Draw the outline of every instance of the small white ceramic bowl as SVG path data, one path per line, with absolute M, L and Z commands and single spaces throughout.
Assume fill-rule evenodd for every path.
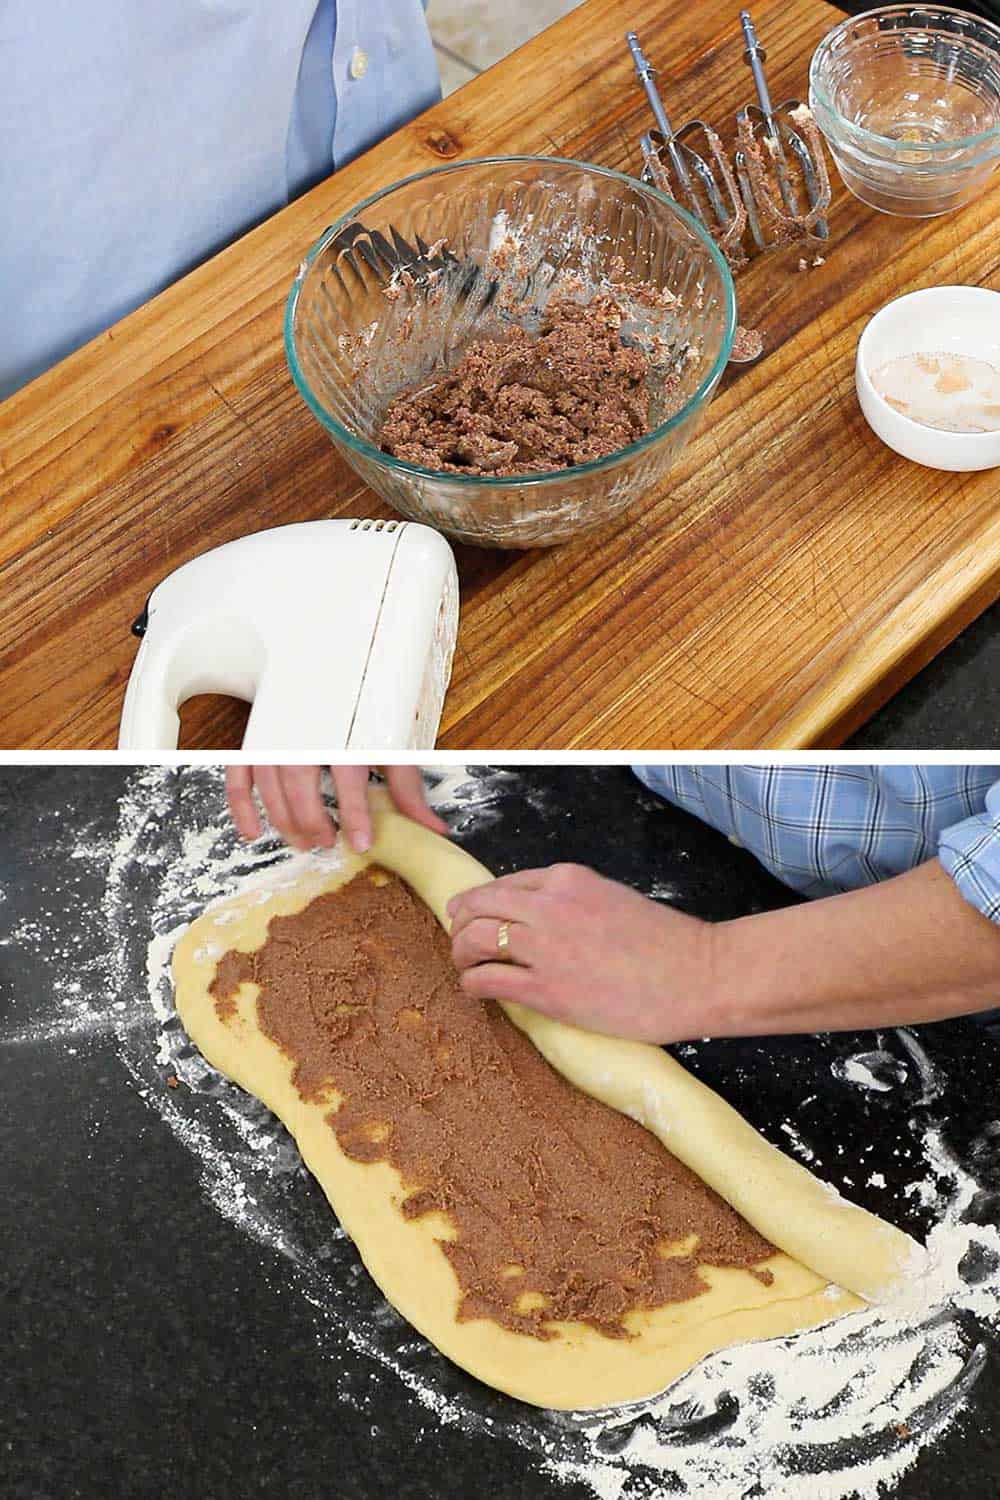
M 972 286 L 940 286 L 909 293 L 885 305 L 867 324 L 857 344 L 856 387 L 862 411 L 873 431 L 894 451 L 923 466 L 952 471 L 976 471 L 1000 466 L 1000 432 L 969 433 L 940 430 L 917 421 L 894 409 L 875 389 L 871 376 L 891 360 L 908 355 L 949 353 L 979 359 L 1000 368 L 1000 292 Z

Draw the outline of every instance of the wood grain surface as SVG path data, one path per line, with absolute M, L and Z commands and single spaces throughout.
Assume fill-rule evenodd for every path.
M 1000 474 L 944 475 L 909 464 L 883 447 L 864 425 L 853 391 L 853 350 L 864 321 L 893 295 L 940 282 L 1000 285 L 1000 177 L 989 194 L 957 214 L 928 222 L 892 219 L 863 208 L 836 181 L 826 264 L 800 272 L 797 251 L 763 260 L 738 277 L 742 320 L 762 327 L 768 352 L 757 365 L 730 370 L 702 428 L 664 487 L 602 533 L 547 552 L 497 553 L 458 548 L 463 604 L 458 651 L 439 744 L 457 748 L 788 747 L 837 744 L 1000 592 Z M 567 155 L 636 173 L 647 115 L 622 38 L 634 26 L 656 64 L 674 121 L 696 113 L 723 122 L 750 96 L 733 0 L 674 6 L 659 0 L 590 0 L 570 16 L 349 166 L 0 406 L 0 743 L 4 747 L 112 747 L 135 644 L 128 627 L 157 581 L 185 560 L 241 533 L 317 517 L 391 514 L 342 461 L 293 389 L 280 343 L 283 301 L 303 252 L 333 219 L 380 186 L 447 159 L 519 152 Z M 754 9 L 775 97 L 804 94 L 810 53 L 840 14 L 812 0 L 761 0 Z M 224 699 L 194 701 L 183 714 L 186 746 L 236 747 L 246 710 Z M 318 682 L 327 647 L 315 645 Z

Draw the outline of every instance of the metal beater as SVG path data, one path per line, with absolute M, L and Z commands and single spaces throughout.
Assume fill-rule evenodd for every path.
M 737 115 L 736 173 L 754 241 L 764 251 L 808 236 L 825 241 L 829 233 L 825 215 L 830 203 L 830 186 L 820 137 L 809 110 L 795 98 L 773 107 L 763 66 L 767 54 L 759 43 L 749 11 L 743 10 L 739 16 L 745 44 L 744 60 L 751 69 L 758 101 L 741 109 Z
M 736 143 L 732 168 L 716 131 L 703 120 L 694 120 L 674 131 L 654 81 L 657 73 L 645 56 L 633 31 L 626 38 L 640 82 L 644 89 L 658 128 L 642 136 L 643 177 L 684 203 L 712 234 L 735 270 L 746 264 L 745 232 L 749 224 L 751 240 L 758 251 L 771 251 L 796 240 L 825 240 L 829 234 L 825 216 L 830 200 L 830 187 L 819 134 L 806 107 L 795 99 L 773 106 L 763 66 L 767 56 L 757 38 L 749 11 L 739 15 L 745 44 L 744 58 L 752 73 L 758 102 L 742 108 L 736 116 Z
M 673 129 L 655 82 L 657 72 L 644 55 L 636 33 L 630 31 L 626 37 L 638 77 L 644 88 L 657 128 L 644 134 L 641 143 L 644 162 L 643 178 L 683 203 L 709 230 L 733 267 L 746 263 L 742 242 L 747 223 L 747 213 L 717 133 L 703 120 L 691 120 L 678 131 Z M 664 151 L 670 167 L 663 160 Z

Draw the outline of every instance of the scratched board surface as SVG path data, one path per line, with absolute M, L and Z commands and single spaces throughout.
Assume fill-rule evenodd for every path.
M 876 215 L 836 185 L 826 265 L 798 272 L 796 251 L 758 264 L 738 279 L 743 319 L 764 329 L 765 359 L 729 371 L 703 428 L 662 489 L 597 536 L 545 552 L 505 554 L 460 547 L 462 631 L 441 740 L 451 747 L 793 745 L 839 741 L 997 596 L 1000 533 L 996 483 L 989 475 L 939 475 L 897 459 L 867 431 L 852 391 L 853 346 L 866 318 L 897 293 L 943 280 L 998 285 L 1000 178 L 989 194 L 956 215 L 918 223 Z M 658 0 L 592 0 L 336 175 L 15 397 L 0 409 L 0 745 L 111 746 L 136 645 L 128 629 L 155 584 L 188 558 L 252 530 L 318 517 L 390 514 L 339 457 L 292 387 L 280 343 L 283 300 L 304 251 L 331 221 L 379 187 L 448 159 L 520 152 L 573 156 L 636 173 L 647 110 L 621 38 L 634 25 L 657 65 L 674 115 L 731 119 L 748 94 L 734 0 L 671 7 Z M 815 0 L 764 0 L 754 9 L 776 98 L 803 93 L 811 51 L 839 13 Z M 244 716 L 229 700 L 194 701 L 184 721 L 187 745 L 237 744 Z
M 0 1218 L 0 1278 L 5 1314 L 0 1403 L 6 1494 L 25 1500 L 90 1500 L 103 1495 L 249 1497 L 399 1494 L 413 1500 L 480 1494 L 557 1499 L 841 1494 L 852 1472 L 890 1475 L 888 1493 L 914 1500 L 988 1500 L 1000 1484 L 997 1318 L 963 1305 L 929 1323 L 918 1349 L 856 1332 L 837 1356 L 862 1384 L 856 1433 L 831 1446 L 791 1438 L 809 1383 L 794 1347 L 754 1345 L 751 1374 L 710 1363 L 660 1404 L 632 1409 L 603 1425 L 547 1415 L 496 1395 L 444 1362 L 383 1303 L 285 1134 L 263 1109 L 205 1069 L 147 983 L 147 945 L 219 890 L 276 859 L 273 844 L 240 851 L 226 828 L 217 771 L 7 767 L 0 771 L 0 1030 L 4 1083 L 0 1096 L 5 1212 Z M 969 1170 L 963 1274 L 980 1298 L 997 1279 L 997 1262 L 975 1238 L 996 1223 L 1000 1165 L 994 1089 L 1000 1038 L 969 1022 L 908 1032 L 699 1044 L 681 1049 L 683 1060 L 782 1145 L 867 1205 L 924 1236 Z M 642 791 L 625 769 L 478 770 L 434 792 L 461 842 L 498 871 L 560 859 L 583 860 L 683 909 L 720 920 L 790 899 L 744 852 Z M 910 1189 L 926 1180 L 925 1141 L 947 1142 L 944 1195 Z M 903 1428 L 924 1445 L 898 1474 Z M 777 1469 L 806 1487 L 778 1490 Z M 844 1375 L 839 1399 L 853 1401 Z

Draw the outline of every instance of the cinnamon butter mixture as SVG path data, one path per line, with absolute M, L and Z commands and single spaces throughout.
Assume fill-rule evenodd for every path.
M 428 385 L 396 397 L 387 409 L 380 436 L 382 450 L 404 460 L 441 471 L 496 477 L 555 470 L 608 456 L 650 431 L 649 357 L 641 349 L 624 344 L 620 333 L 624 315 L 615 297 L 603 294 L 585 306 L 567 297 L 552 299 L 537 335 L 515 325 L 502 340 L 485 339 L 472 343 L 457 366 Z
M 294 1061 L 294 1085 L 306 1100 L 342 1099 L 327 1117 L 343 1152 L 357 1162 L 390 1162 L 404 1182 L 403 1216 L 412 1219 L 436 1210 L 447 1216 L 456 1237 L 439 1241 L 460 1283 L 459 1320 L 485 1318 L 523 1334 L 549 1339 L 552 1320 L 577 1320 L 612 1338 L 627 1337 L 626 1314 L 696 1297 L 706 1287 L 698 1265 L 745 1268 L 768 1284 L 770 1272 L 751 1269 L 773 1253 L 773 1247 L 642 1127 L 578 1090 L 556 1073 L 496 1005 L 474 1001 L 461 992 L 447 937 L 427 908 L 396 878 L 371 870 L 293 916 L 272 918 L 264 946 L 254 953 L 228 952 L 219 962 L 211 990 L 220 1016 L 229 1019 L 240 983 L 256 982 L 258 1026 Z

